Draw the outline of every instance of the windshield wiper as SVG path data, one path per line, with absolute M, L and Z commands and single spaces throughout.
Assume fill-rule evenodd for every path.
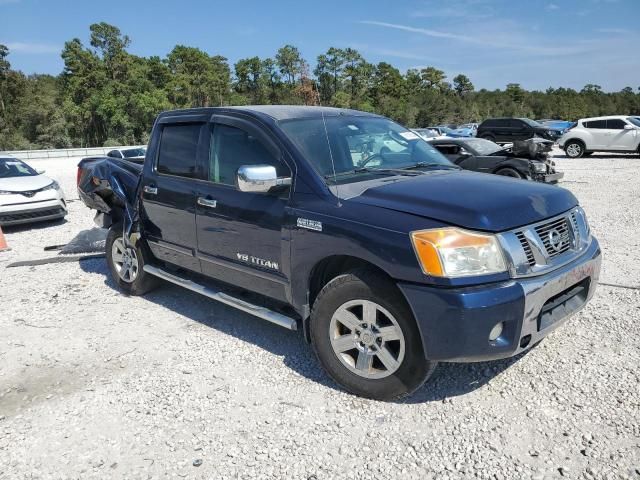
M 323 177 L 328 180 L 335 178 L 351 175 L 362 173 L 380 173 L 385 174 L 408 175 L 415 175 L 420 173 L 408 172 L 407 173 L 406 169 L 398 169 L 378 168 L 362 167 L 358 167 L 353 169 L 342 172 L 336 173 L 335 175 L 329 174 Z
M 432 162 L 420 162 L 413 165 L 404 168 L 404 170 L 409 170 L 423 168 L 432 168 L 453 169 L 462 169 L 458 166 L 453 164 L 449 165 Z

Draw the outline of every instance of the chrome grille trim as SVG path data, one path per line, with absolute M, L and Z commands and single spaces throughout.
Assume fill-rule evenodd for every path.
M 591 238 L 584 213 L 579 206 L 565 213 L 537 223 L 498 234 L 499 239 L 510 265 L 510 273 L 513 278 L 533 276 L 542 274 L 560 267 L 572 261 L 583 253 L 591 242 Z

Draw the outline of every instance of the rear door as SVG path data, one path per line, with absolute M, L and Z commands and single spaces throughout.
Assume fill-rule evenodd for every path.
M 142 202 L 143 208 L 141 213 L 147 241 L 154 255 L 160 259 L 175 265 L 199 272 L 200 264 L 195 254 L 197 244 L 195 210 L 198 183 L 204 176 L 199 166 L 198 158 L 207 145 L 202 143 L 202 139 L 206 139 L 206 123 L 187 117 L 170 117 L 158 126 L 156 157 L 148 160 L 143 177 Z
M 205 169 L 207 173 L 206 181 L 199 185 L 197 198 L 196 217 L 198 244 L 198 256 L 201 261 L 203 274 L 276 299 L 285 301 L 288 282 L 289 242 L 285 227 L 285 208 L 288 203 L 290 187 L 285 187 L 276 192 L 264 193 L 242 192 L 236 188 L 236 173 L 242 165 L 261 165 L 266 164 L 275 166 L 280 178 L 292 177 L 292 170 L 283 159 L 283 153 L 269 134 L 251 121 L 239 118 L 215 115 L 209 129 L 209 149 Z
M 521 120 L 517 119 L 510 119 L 509 122 L 511 141 L 517 141 L 524 140 L 528 139 L 532 137 L 531 127 L 527 124 Z
M 606 149 L 609 142 L 608 137 L 610 137 L 607 129 L 606 120 L 591 120 L 583 123 L 584 128 L 587 129 L 591 137 L 591 142 L 587 145 L 587 149 L 590 150 Z

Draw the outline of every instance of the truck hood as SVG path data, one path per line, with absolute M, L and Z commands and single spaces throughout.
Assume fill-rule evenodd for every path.
M 560 187 L 495 175 L 464 171 L 441 171 L 426 174 L 395 182 L 390 182 L 369 188 L 348 200 L 355 202 L 416 215 L 469 229 L 498 232 L 537 222 L 569 210 L 578 204 L 576 198 L 568 191 Z

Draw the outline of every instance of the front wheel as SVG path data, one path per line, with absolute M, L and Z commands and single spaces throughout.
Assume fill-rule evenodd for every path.
M 109 231 L 107 236 L 105 250 L 107 261 L 111 275 L 113 279 L 121 290 L 130 295 L 142 295 L 156 287 L 159 282 L 158 278 L 151 275 L 143 270 L 146 260 L 149 256 L 143 248 L 142 243 L 140 239 L 135 246 L 126 245 L 124 241 L 122 222 L 112 226 Z
M 410 394 L 420 387 L 431 375 L 436 365 L 425 358 L 420 334 L 412 314 L 404 299 L 394 284 L 368 269 L 358 269 L 331 280 L 320 292 L 313 306 L 310 331 L 313 346 L 320 362 L 331 377 L 346 390 L 360 396 L 380 400 L 395 400 Z
M 502 168 L 495 173 L 502 176 L 512 177 L 510 178 L 524 179 L 525 177 L 516 170 L 512 168 Z

